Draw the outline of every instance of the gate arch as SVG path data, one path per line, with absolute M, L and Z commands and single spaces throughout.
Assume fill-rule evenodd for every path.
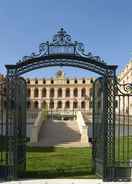
M 102 112 L 105 114 L 102 120 L 101 127 L 104 127 L 103 131 L 109 133 L 102 135 L 105 141 L 100 145 L 103 150 L 104 156 L 101 161 L 97 155 L 93 151 L 93 159 L 95 167 L 96 174 L 101 175 L 105 179 L 113 179 L 115 174 L 114 172 L 115 164 L 114 166 L 115 160 L 115 137 L 114 133 L 115 123 L 115 108 L 116 80 L 116 73 L 117 65 L 109 65 L 102 60 L 99 56 L 93 56 L 91 52 L 85 53 L 84 45 L 78 41 L 72 42 L 71 36 L 66 33 L 62 27 L 54 36 L 52 42 L 41 43 L 39 46 L 39 50 L 38 53 L 32 53 L 31 56 L 25 56 L 14 65 L 6 65 L 7 73 L 7 80 L 13 85 L 10 85 L 11 89 L 7 91 L 8 100 L 13 96 L 16 85 L 11 81 L 17 81 L 21 75 L 30 71 L 41 68 L 55 66 L 67 66 L 80 68 L 94 72 L 101 76 L 101 83 L 103 87 L 103 96 L 102 101 L 103 105 Z M 13 134 L 8 143 L 9 152 L 8 153 L 8 168 L 7 177 L 9 178 L 16 177 L 22 174 L 18 172 L 17 168 L 22 162 L 17 162 L 16 157 L 15 162 L 12 158 L 12 155 L 19 157 L 19 154 L 16 154 L 14 148 L 14 141 L 12 144 L 12 140 L 18 138 L 16 130 Z M 7 116 L 8 122 L 10 125 L 10 99 L 7 104 Z M 23 145 L 27 143 L 24 142 L 26 139 L 22 137 L 20 139 Z M 7 136 L 10 136 L 10 130 L 7 125 Z M 93 103 L 93 118 L 96 109 Z M 96 140 L 93 140 L 94 146 L 96 146 Z M 16 147 L 19 141 L 15 141 Z M 24 154 L 24 149 L 23 152 L 23 159 L 25 159 Z M 14 99 L 17 104 L 17 97 Z M 13 113 L 14 119 L 17 117 Z M 99 148 L 99 144 L 96 148 L 97 149 Z M 13 124 L 14 130 L 16 128 Z M 92 121 L 95 121 L 94 117 Z M 96 86 L 96 81 L 94 85 Z M 108 146 L 107 141 L 109 144 Z M 23 169 L 24 172 L 24 166 Z
M 78 41 L 72 42 L 71 36 L 66 33 L 62 27 L 53 38 L 52 42 L 41 43 L 39 46 L 39 52 L 37 53 L 32 53 L 31 56 L 25 56 L 14 65 L 6 65 L 7 70 L 8 72 L 8 76 L 19 76 L 27 72 L 40 68 L 48 67 L 53 66 L 67 66 L 80 68 L 88 70 L 104 76 L 114 76 L 117 66 L 115 65 L 109 65 L 102 60 L 99 56 L 93 56 L 91 52 L 85 53 L 84 47 L 83 43 L 77 42 Z

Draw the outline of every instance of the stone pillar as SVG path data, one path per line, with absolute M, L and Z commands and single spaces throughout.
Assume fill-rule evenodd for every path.
M 31 97 L 29 98 L 34 99 L 34 89 L 36 88 L 32 87 L 30 88 L 31 90 Z
M 38 98 L 41 99 L 42 95 L 42 88 L 40 86 L 38 89 Z

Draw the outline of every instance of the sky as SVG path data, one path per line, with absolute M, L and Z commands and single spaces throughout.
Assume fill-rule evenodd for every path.
M 38 52 L 38 47 L 41 42 L 51 41 L 54 34 L 62 27 L 66 30 L 68 34 L 72 35 L 72 40 L 75 41 L 76 40 L 84 43 L 86 53 L 91 52 L 95 55 L 100 56 L 103 60 L 109 64 L 114 64 L 118 65 L 118 72 L 122 70 L 132 57 L 132 0 L 21 0 L 0 0 L 0 73 L 6 74 L 5 64 L 14 64 L 24 56 L 29 55 L 33 52 Z M 28 73 L 24 76 L 35 77 L 40 77 L 51 76 L 55 74 L 59 67 L 53 68 L 45 68 Z M 67 76 L 77 76 L 82 77 L 92 75 L 96 75 L 90 73 L 90 72 L 78 69 L 65 67 L 64 70 Z

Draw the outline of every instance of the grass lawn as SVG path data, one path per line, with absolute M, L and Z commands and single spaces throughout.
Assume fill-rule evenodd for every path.
M 127 137 L 126 135 L 125 137 L 121 137 L 115 140 L 116 149 L 115 150 L 115 155 L 116 161 L 120 163 L 120 166 L 123 162 L 123 165 L 125 161 L 126 163 L 126 165 L 128 165 L 127 162 L 128 164 L 129 160 L 132 160 L 132 136 Z
M 27 170 L 25 174 L 26 176 L 24 177 L 33 178 L 95 178 L 95 175 L 93 174 L 92 165 L 92 157 L 91 148 L 28 148 L 27 151 Z

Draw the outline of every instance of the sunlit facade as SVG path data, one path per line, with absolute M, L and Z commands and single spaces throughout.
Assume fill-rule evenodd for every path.
M 47 108 L 50 112 L 50 110 L 60 110 L 64 111 L 67 110 L 69 111 L 74 110 L 74 111 L 78 110 L 85 111 L 91 113 L 92 109 L 92 90 L 93 82 L 94 78 L 80 78 L 82 79 L 74 78 L 70 78 L 66 77 L 63 71 L 59 70 L 56 75 L 52 78 L 48 79 L 49 78 L 38 79 L 40 78 L 32 79 L 30 78 L 26 79 L 27 83 L 27 107 L 29 111 L 38 110 L 43 108 Z

